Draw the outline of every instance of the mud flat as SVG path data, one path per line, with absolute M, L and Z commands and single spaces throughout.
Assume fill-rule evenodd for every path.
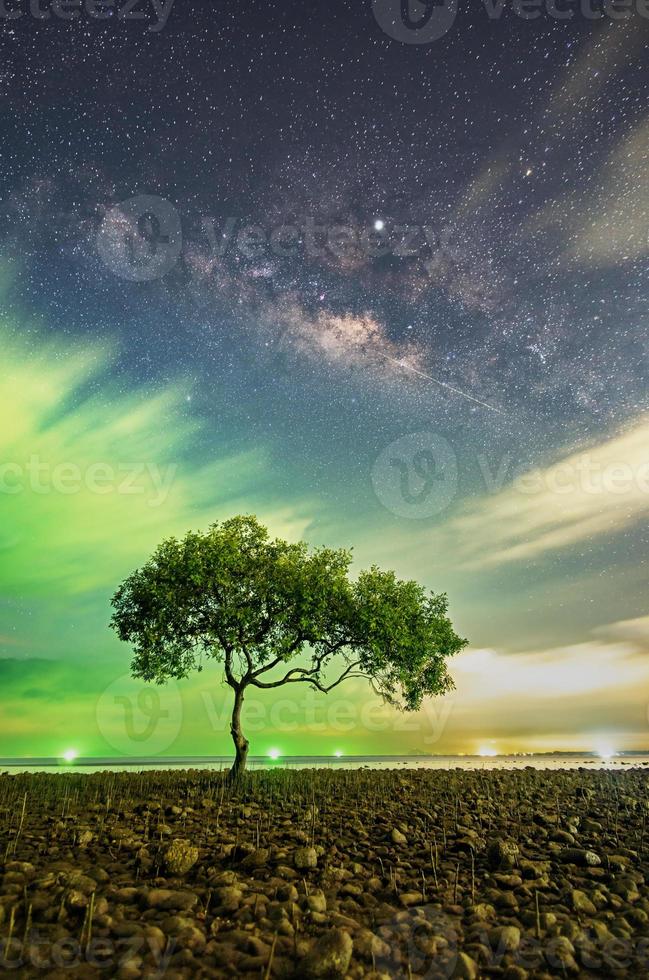
M 0 966 L 15 976 L 153 978 L 227 977 L 274 978 L 506 978 L 649 976 L 649 861 L 647 855 L 648 772 L 630 767 L 625 771 L 470 771 L 280 770 L 250 774 L 239 787 L 230 788 L 221 774 L 203 771 L 127 773 L 0 775 Z

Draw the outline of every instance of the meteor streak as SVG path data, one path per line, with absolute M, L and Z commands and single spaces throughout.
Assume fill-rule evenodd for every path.
M 404 361 L 390 356 L 379 351 L 375 351 L 382 357 L 406 370 L 434 383 L 455 393 L 466 399 L 476 403 L 492 411 L 502 415 L 506 414 L 502 410 L 479 399 L 451 385 L 429 375 L 413 367 Z

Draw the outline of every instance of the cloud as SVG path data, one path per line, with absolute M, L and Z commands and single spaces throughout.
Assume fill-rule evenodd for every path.
M 468 504 L 439 531 L 453 548 L 462 567 L 481 568 L 517 561 L 525 561 L 597 538 L 619 533 L 641 522 L 649 513 L 649 418 L 644 417 L 622 433 L 598 445 L 569 453 L 545 468 L 529 471 L 499 492 Z
M 598 629 L 583 643 L 523 653 L 489 649 L 468 649 L 453 658 L 452 671 L 457 690 L 446 698 L 448 721 L 436 751 L 475 751 L 494 740 L 498 751 L 548 751 L 564 749 L 599 751 L 600 747 L 610 743 L 615 748 L 646 748 L 649 743 L 649 726 L 647 722 L 647 692 L 649 688 L 649 615 L 638 620 L 615 622 Z
M 646 34 L 633 24 L 627 29 L 621 29 L 620 24 L 613 24 L 604 37 L 598 32 L 582 47 L 576 60 L 557 83 L 550 98 L 549 114 L 553 117 L 560 117 L 565 121 L 566 114 L 577 124 L 585 126 L 589 124 L 590 115 L 587 110 L 595 104 L 615 73 L 627 67 L 630 62 L 644 51 L 646 43 Z
M 212 458 L 196 449 L 197 437 L 203 434 L 201 421 L 187 408 L 186 387 L 180 381 L 157 390 L 127 389 L 111 376 L 111 351 L 86 344 L 72 350 L 64 344 L 34 334 L 27 339 L 0 323 L 3 358 L 0 397 L 3 425 L 0 434 L 0 496 L 4 517 L 0 540 L 0 595 L 20 597 L 59 597 L 112 586 L 163 538 L 238 512 L 256 511 L 278 533 L 299 537 L 312 518 L 305 502 L 290 506 L 257 489 L 268 464 L 265 452 L 213 445 Z
M 591 193 L 584 202 L 577 217 L 575 230 L 566 252 L 567 258 L 596 267 L 610 267 L 649 256 L 649 120 L 645 120 L 626 137 L 611 154 L 605 166 L 601 193 L 597 195 L 597 206 L 594 210 Z M 554 207 L 561 208 L 562 201 Z

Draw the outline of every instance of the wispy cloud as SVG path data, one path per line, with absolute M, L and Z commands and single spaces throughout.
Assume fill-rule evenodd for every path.
M 523 561 L 567 548 L 580 542 L 618 533 L 645 519 L 649 512 L 649 418 L 644 417 L 625 431 L 602 443 L 565 454 L 549 466 L 530 471 L 499 492 L 467 505 L 439 532 L 452 543 L 461 566 L 473 568 L 482 568 L 517 561 Z
M 132 563 L 140 563 L 163 537 L 239 512 L 257 511 L 276 531 L 292 537 L 301 535 L 311 519 L 304 501 L 294 506 L 259 491 L 259 477 L 268 465 L 265 451 L 214 444 L 212 459 L 196 453 L 196 440 L 203 426 L 186 401 L 187 388 L 180 381 L 155 392 L 124 387 L 111 378 L 109 351 L 85 345 L 73 353 L 63 344 L 32 335 L 27 343 L 16 331 L 0 327 L 4 367 L 0 383 L 0 408 L 4 420 L 0 437 L 0 495 L 4 518 L 0 541 L 0 593 L 24 598 L 79 593 L 115 584 Z
M 526 653 L 511 653 L 490 649 L 466 650 L 453 659 L 453 669 L 456 691 L 448 699 L 452 706 L 443 742 L 452 750 L 462 746 L 462 740 L 474 740 L 474 749 L 492 744 L 500 751 L 512 750 L 549 751 L 556 748 L 598 751 L 601 746 L 611 744 L 613 748 L 646 748 L 649 743 L 649 725 L 647 721 L 647 692 L 649 688 L 649 615 L 635 620 L 611 623 L 594 632 L 585 642 Z

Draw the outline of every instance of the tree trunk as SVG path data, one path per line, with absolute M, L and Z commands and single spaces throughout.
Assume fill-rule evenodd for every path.
M 241 726 L 241 710 L 244 698 L 243 693 L 243 689 L 241 688 L 235 690 L 235 701 L 232 715 L 231 726 L 231 733 L 235 749 L 235 760 L 229 774 L 230 781 L 236 781 L 241 775 L 245 769 L 249 746 L 249 742 L 244 735 Z

